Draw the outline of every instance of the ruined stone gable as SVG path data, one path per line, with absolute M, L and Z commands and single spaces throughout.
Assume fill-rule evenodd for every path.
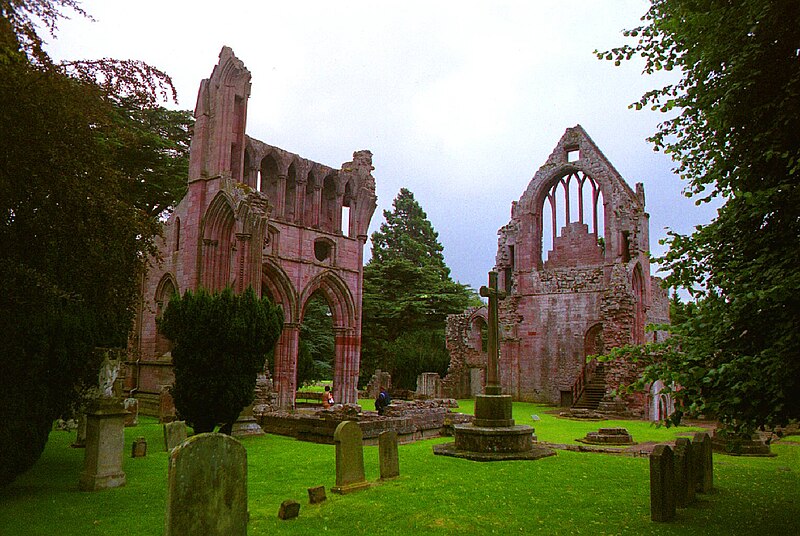
M 649 259 L 649 217 L 645 210 L 644 188 L 640 183 L 632 190 L 582 128 L 577 126 L 566 131 L 544 165 L 539 169 L 518 201 L 512 203 L 510 222 L 499 230 L 495 270 L 499 272 L 499 284 L 509 295 L 500 305 L 500 371 L 503 390 L 517 399 L 567 405 L 571 404 L 574 386 L 584 367 L 586 356 L 624 344 L 645 342 L 645 324 L 668 321 L 666 295 L 651 278 Z M 451 396 L 465 395 L 463 365 L 469 352 L 452 341 L 464 338 L 468 325 L 457 315 L 448 320 L 448 344 L 451 350 L 451 374 L 444 383 L 454 386 Z M 616 363 L 610 366 L 606 384 L 608 392 L 633 373 L 628 365 Z
M 214 291 L 230 286 L 239 293 L 249 286 L 283 307 L 285 325 L 274 351 L 276 404 L 285 409 L 294 405 L 299 334 L 306 302 L 317 293 L 327 300 L 333 319 L 335 344 L 334 373 L 334 398 L 344 403 L 356 402 L 360 351 L 363 250 L 376 201 L 371 152 L 359 151 L 338 169 L 309 160 L 246 135 L 247 104 L 250 94 L 250 73 L 229 47 L 224 47 L 209 79 L 201 81 L 195 112 L 196 121 L 191 144 L 187 194 L 165 224 L 163 238 L 159 244 L 159 258 L 154 258 L 142 284 L 142 296 L 132 337 L 127 388 L 141 400 L 144 412 L 153 414 L 162 388 L 173 383 L 169 341 L 157 333 L 156 322 L 172 295 L 201 287 Z

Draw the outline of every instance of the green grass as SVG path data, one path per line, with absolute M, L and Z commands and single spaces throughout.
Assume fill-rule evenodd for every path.
M 328 501 L 320 505 L 308 505 L 306 488 L 318 485 L 334 486 L 334 446 L 306 443 L 278 436 L 243 439 L 248 452 L 249 534 L 403 534 L 720 534 L 797 534 L 800 515 L 800 444 L 783 440 L 772 446 L 777 458 L 750 458 L 715 455 L 715 492 L 699 496 L 692 507 L 679 511 L 675 523 L 655 524 L 649 521 L 648 459 L 561 451 L 556 456 L 533 462 L 524 461 L 481 463 L 432 455 L 432 445 L 447 438 L 400 446 L 401 477 L 343 497 L 328 492 Z M 68 448 L 75 433 L 53 432 L 44 454 L 34 468 L 0 493 L 0 535 L 162 535 L 166 495 L 167 459 L 160 426 L 153 420 L 144 418 L 138 427 L 126 429 L 125 487 L 99 492 L 79 492 L 77 487 L 84 451 Z M 515 403 L 515 419 L 522 424 L 533 424 L 540 439 L 555 442 L 568 442 L 610 422 L 586 423 L 558 419 L 545 413 L 546 407 Z M 675 429 L 654 428 L 645 423 L 622 421 L 638 441 L 674 438 Z M 276 518 L 281 501 L 291 498 L 302 502 L 300 517 L 284 523 Z M 367 480 L 378 481 L 377 447 L 364 447 Z M 148 439 L 148 457 L 136 459 L 129 458 L 131 442 L 140 435 Z M 542 421 L 532 423 L 529 415 L 536 413 Z

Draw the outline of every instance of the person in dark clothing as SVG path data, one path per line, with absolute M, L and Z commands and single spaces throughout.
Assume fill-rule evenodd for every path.
M 390 406 L 391 399 L 385 387 L 381 387 L 380 393 L 378 395 L 375 401 L 375 408 L 379 415 L 383 415 L 386 407 Z

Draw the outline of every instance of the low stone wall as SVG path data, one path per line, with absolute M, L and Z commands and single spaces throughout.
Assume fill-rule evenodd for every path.
M 318 443 L 333 444 L 333 433 L 340 422 L 347 420 L 356 421 L 361 429 L 364 445 L 377 445 L 380 433 L 386 431 L 396 431 L 399 443 L 409 443 L 414 441 L 452 434 L 452 425 L 471 422 L 474 416 L 449 411 L 452 401 L 423 400 L 407 402 L 403 401 L 395 402 L 387 408 L 386 415 L 381 417 L 374 411 L 361 412 L 356 410 L 357 406 L 335 406 L 331 409 L 307 412 L 274 411 L 261 416 L 260 424 L 266 432 Z

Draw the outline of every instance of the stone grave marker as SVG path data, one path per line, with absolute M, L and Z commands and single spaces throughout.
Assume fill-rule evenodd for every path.
M 184 421 L 173 421 L 163 425 L 165 449 L 168 452 L 183 442 L 187 439 L 187 429 Z
M 80 475 L 79 488 L 85 491 L 94 491 L 123 486 L 126 484 L 126 476 L 122 468 L 124 445 L 124 417 L 126 413 L 118 399 L 101 398 L 93 402 L 87 411 L 86 420 L 86 441 L 84 461 L 84 468 Z
M 168 423 L 176 420 L 176 409 L 174 404 L 174 400 L 171 394 L 170 386 L 166 385 L 162 385 L 159 397 L 159 423 Z
M 289 499 L 282 502 L 279 509 L 278 516 L 281 520 L 285 520 L 297 518 L 299 515 L 300 507 L 300 503 L 294 500 Z
M 334 433 L 336 476 L 336 485 L 331 489 L 334 493 L 343 494 L 370 487 L 365 478 L 363 455 L 363 435 L 358 423 L 351 421 L 343 421 L 337 427 Z
M 651 520 L 659 522 L 670 521 L 675 517 L 675 500 L 673 454 L 672 449 L 667 445 L 657 445 L 650 455 L 650 488 Z
M 318 504 L 326 501 L 327 498 L 324 486 L 315 486 L 317 487 L 308 488 L 309 504 Z
M 124 399 L 123 403 L 124 409 L 128 412 L 125 418 L 124 423 L 125 427 L 132 427 L 138 425 L 138 400 L 132 397 Z
M 134 458 L 145 457 L 147 453 L 147 443 L 145 437 L 138 437 L 132 444 L 132 450 L 131 457 Z
M 381 480 L 394 478 L 400 475 L 399 466 L 398 443 L 396 431 L 384 431 L 379 434 L 379 453 L 380 475 Z
M 77 419 L 76 438 L 74 442 L 70 446 L 74 448 L 85 448 L 86 444 L 86 436 L 87 418 L 85 412 L 80 412 Z
M 692 465 L 690 447 L 687 448 L 686 443 L 690 443 L 685 437 L 682 442 L 679 438 L 673 450 L 674 473 L 675 497 L 676 507 L 681 508 L 686 508 L 689 503 L 689 489 L 694 487 L 693 480 L 690 480 L 690 476 L 693 477 L 689 470 Z
M 246 449 L 238 440 L 225 434 L 213 433 L 204 433 L 193 436 L 172 450 L 169 459 L 167 503 L 165 525 L 165 536 L 201 535 L 206 536 L 246 536 L 248 519 L 247 504 L 247 460 Z
M 677 454 L 679 450 L 683 452 L 683 454 L 686 459 L 686 500 L 685 504 L 689 505 L 694 502 L 694 497 L 697 480 L 695 473 L 694 452 L 694 447 L 692 444 L 692 440 L 687 437 L 679 437 L 675 442 L 675 451 L 673 454 Z
M 712 442 L 708 433 L 704 432 L 699 432 L 694 435 L 693 446 L 693 450 L 697 450 L 696 463 L 696 476 L 697 486 L 696 490 L 701 493 L 709 493 L 713 488 L 713 465 Z

